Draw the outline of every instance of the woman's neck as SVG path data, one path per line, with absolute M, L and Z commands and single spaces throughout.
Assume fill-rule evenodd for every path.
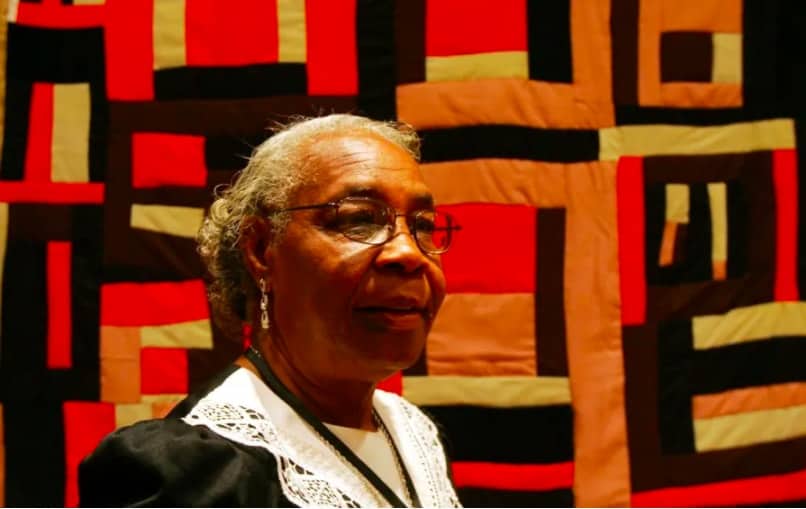
M 360 381 L 315 379 L 296 368 L 283 348 L 268 347 L 268 340 L 254 342 L 254 346 L 283 385 L 300 400 L 302 404 L 323 422 L 341 426 L 376 431 L 376 426 L 372 411 L 372 399 L 376 384 Z M 237 364 L 257 372 L 248 360 L 244 359 Z

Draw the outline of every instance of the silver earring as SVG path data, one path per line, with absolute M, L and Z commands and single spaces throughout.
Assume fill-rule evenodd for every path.
M 270 327 L 268 315 L 268 296 L 266 290 L 266 285 L 265 280 L 261 277 L 259 284 L 261 294 L 260 301 L 260 314 L 261 328 L 264 330 L 268 330 Z

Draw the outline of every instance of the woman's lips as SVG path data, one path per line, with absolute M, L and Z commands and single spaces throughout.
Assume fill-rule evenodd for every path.
M 426 310 L 418 308 L 403 308 L 381 307 L 363 307 L 355 309 L 357 312 L 371 320 L 383 323 L 388 328 L 398 330 L 410 330 L 422 327 L 425 321 Z

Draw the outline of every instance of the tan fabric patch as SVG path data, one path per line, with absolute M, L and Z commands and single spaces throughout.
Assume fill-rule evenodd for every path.
M 146 347 L 213 349 L 213 340 L 210 319 L 157 326 L 146 326 L 142 327 L 140 336 L 141 340 L 141 346 Z
M 777 119 L 704 127 L 660 125 L 635 125 L 600 129 L 600 161 L 616 161 L 623 155 L 643 156 L 662 155 L 700 155 L 730 153 L 742 153 L 795 147 L 794 122 L 790 119 Z
M 534 294 L 513 294 L 448 294 L 437 317 L 427 341 L 426 345 L 428 373 L 432 375 L 493 376 L 516 375 L 536 375 L 534 309 Z
M 403 376 L 403 396 L 414 404 L 427 406 L 450 405 L 469 405 L 491 407 L 523 407 L 566 404 L 571 404 L 570 387 L 568 377 L 507 377 L 501 376 L 485 377 L 437 376 Z
M 185 21 L 186 4 L 185 0 L 177 0 L 161 1 L 154 1 L 153 28 L 154 70 L 181 67 L 186 66 Z
M 495 52 L 463 55 L 445 56 L 430 56 L 426 58 L 426 78 L 427 82 L 444 81 L 455 81 L 497 78 L 515 78 L 528 79 L 529 75 L 528 53 L 523 51 L 511 51 L 507 52 Z
M 754 341 L 761 341 L 775 337 L 798 337 L 806 335 L 806 302 L 772 302 L 734 309 L 722 315 L 697 316 L 692 319 L 692 330 L 695 349 L 701 350 Z
M 89 171 L 90 119 L 91 114 L 90 105 L 90 89 L 88 83 L 76 83 L 74 84 L 55 84 L 53 88 L 53 126 L 51 147 L 52 159 L 51 181 L 56 182 L 90 182 Z
M 725 415 L 711 418 L 694 420 L 695 448 L 699 452 L 727 449 L 784 440 L 806 436 L 806 405 L 768 410 L 762 410 L 731 415 Z
M 278 62 L 299 63 L 305 63 L 307 46 L 306 35 L 306 13 L 304 0 L 277 0 L 278 26 Z
M 737 33 L 714 33 L 712 37 L 713 43 L 713 62 L 712 81 L 716 83 L 728 83 L 738 84 L 742 82 L 743 69 L 742 35 Z
M 203 221 L 204 215 L 204 208 L 174 206 L 133 204 L 131 208 L 130 225 L 133 228 L 182 237 L 194 239 Z

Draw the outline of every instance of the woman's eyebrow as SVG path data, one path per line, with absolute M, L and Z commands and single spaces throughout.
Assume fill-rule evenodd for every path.
M 386 201 L 384 195 L 374 188 L 363 186 L 352 186 L 345 189 L 336 196 L 333 201 L 347 197 L 362 197 L 378 199 L 382 201 Z M 422 193 L 412 197 L 411 202 L 415 209 L 427 209 L 434 208 L 434 197 L 429 193 Z

